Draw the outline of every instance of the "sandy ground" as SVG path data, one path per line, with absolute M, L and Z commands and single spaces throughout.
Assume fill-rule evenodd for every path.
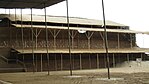
M 111 79 L 107 79 L 107 69 L 102 69 L 84 70 L 77 70 L 73 71 L 73 76 L 71 76 L 69 75 L 69 71 L 54 71 L 50 72 L 50 75 L 47 75 L 47 72 L 39 72 L 33 73 L 33 72 L 15 73 L 0 73 L 0 82 L 7 82 L 7 83 L 0 83 L 1 84 L 7 84 L 9 81 L 9 83 L 16 84 L 149 84 L 149 69 L 148 67 L 138 66 L 132 67 L 134 66 L 129 67 L 111 68 L 110 69 L 110 73 Z

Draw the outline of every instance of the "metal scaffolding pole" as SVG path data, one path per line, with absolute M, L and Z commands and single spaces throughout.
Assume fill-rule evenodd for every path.
M 110 72 L 109 65 L 109 61 L 108 48 L 108 44 L 107 35 L 106 26 L 105 15 L 104 4 L 104 0 L 102 0 L 102 7 L 103 15 L 104 29 L 104 35 L 105 47 L 106 53 L 106 57 L 107 61 L 106 59 L 107 63 L 108 75 L 108 79 L 110 79 Z
M 69 11 L 68 4 L 68 0 L 66 0 L 66 4 L 67 12 L 67 22 L 68 26 L 67 24 L 68 28 L 68 44 L 69 50 L 70 62 L 70 74 L 72 77 L 72 61 L 71 50 L 71 46 L 70 42 L 71 44 L 70 35 L 71 37 L 69 26 Z
M 44 6 L 45 18 L 45 24 L 46 36 L 46 45 L 47 57 L 48 65 L 47 63 L 48 71 L 48 75 L 50 75 L 50 69 L 49 66 L 50 68 L 49 59 L 49 54 L 48 47 L 49 49 L 48 42 L 48 33 L 47 22 L 46 11 L 46 7 L 44 2 Z

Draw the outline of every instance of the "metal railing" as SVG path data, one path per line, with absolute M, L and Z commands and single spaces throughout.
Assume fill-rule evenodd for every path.
M 25 71 L 26 73 L 27 71 L 27 69 L 25 63 L 19 60 L 16 60 L 16 62 L 23 66 L 23 67 Z
M 17 59 L 9 59 L 4 56 L 0 55 L 0 58 L 4 60 L 6 62 L 7 62 L 8 65 L 10 61 L 13 61 L 20 64 L 21 65 L 22 65 L 26 73 L 27 69 L 25 63 Z
M 0 58 L 4 60 L 6 63 L 7 61 L 7 65 L 9 60 L 5 57 L 1 55 L 0 54 Z

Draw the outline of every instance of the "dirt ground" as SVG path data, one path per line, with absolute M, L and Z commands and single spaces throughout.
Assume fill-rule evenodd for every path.
M 0 80 L 4 83 L 0 83 L 0 84 L 8 84 L 8 82 L 14 84 L 149 84 L 149 68 L 137 67 L 122 67 L 120 68 L 112 68 L 110 69 L 110 73 L 111 79 L 107 79 L 107 69 L 103 69 L 85 70 L 77 70 L 73 71 L 73 76 L 71 76 L 69 75 L 69 71 L 54 71 L 50 72 L 50 75 L 47 75 L 47 72 L 38 72 L 32 73 L 34 72 L 15 73 L 0 73 Z M 5 83 L 4 82 L 5 80 Z

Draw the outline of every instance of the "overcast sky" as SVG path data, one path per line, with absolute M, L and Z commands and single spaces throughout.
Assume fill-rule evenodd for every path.
M 113 21 L 130 26 L 130 29 L 134 30 L 145 31 L 149 31 L 149 22 L 148 24 L 149 16 L 149 0 L 104 0 L 105 4 L 105 10 L 106 20 L 110 20 Z M 102 9 L 101 0 L 68 0 L 69 2 L 69 15 L 72 17 L 80 17 L 93 19 L 97 19 L 102 20 Z M 62 2 L 47 8 L 47 15 L 65 16 L 66 16 L 66 1 Z M 137 35 L 137 43 L 140 47 L 144 47 L 149 48 L 149 37 L 146 35 Z M 36 14 L 44 14 L 44 11 L 40 9 L 33 10 L 33 13 Z M 30 10 L 24 9 L 23 12 L 25 14 L 30 14 Z M 11 10 L 10 12 L 14 14 L 14 10 Z M 0 11 L 0 12 L 5 13 L 5 10 Z M 9 11 L 10 10 L 6 10 L 7 14 L 8 12 L 9 14 Z M 18 13 L 20 13 L 19 9 L 17 12 Z

